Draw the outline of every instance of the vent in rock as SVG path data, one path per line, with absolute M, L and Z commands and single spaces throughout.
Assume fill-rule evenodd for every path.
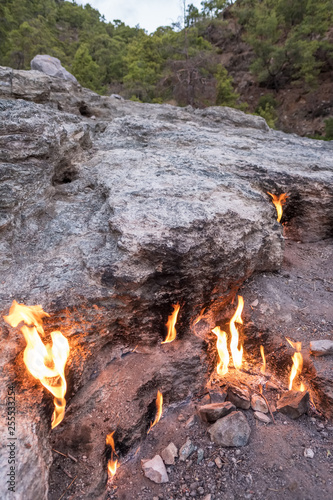
M 81 101 L 78 106 L 79 106 L 79 111 L 82 116 L 86 116 L 89 117 L 93 115 L 93 113 L 90 109 L 88 105 L 83 101 Z
M 54 175 L 52 179 L 52 185 L 54 186 L 62 184 L 66 184 L 70 183 L 78 178 L 78 173 L 76 169 L 72 166 L 66 162 L 65 164 L 62 164 L 58 166 Z

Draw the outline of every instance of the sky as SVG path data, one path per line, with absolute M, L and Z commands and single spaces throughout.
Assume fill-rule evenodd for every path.
M 119 19 L 129 26 L 134 27 L 138 24 L 150 33 L 154 31 L 160 26 L 171 25 L 172 22 L 176 22 L 182 20 L 183 4 L 182 0 L 89 0 L 83 1 L 77 0 L 77 3 L 84 5 L 88 3 L 94 8 L 98 10 L 101 14 L 105 16 L 106 20 L 111 22 L 115 19 Z M 201 0 L 190 0 L 185 2 L 187 5 L 191 3 L 201 10 Z

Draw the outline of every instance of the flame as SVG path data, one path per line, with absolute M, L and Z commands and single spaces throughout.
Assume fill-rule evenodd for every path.
M 51 425 L 52 429 L 61 423 L 64 417 L 66 401 L 64 397 L 66 393 L 67 387 L 64 371 L 69 353 L 69 346 L 68 341 L 59 330 L 51 332 L 52 344 L 44 344 L 39 335 L 45 336 L 42 324 L 42 318 L 50 315 L 44 311 L 40 305 L 34 306 L 26 306 L 23 304 L 19 304 L 14 300 L 10 309 L 8 316 L 4 316 L 4 320 L 13 327 L 17 327 L 22 321 L 26 324 L 20 327 L 27 343 L 23 356 L 24 362 L 29 372 L 37 379 L 41 382 L 43 386 L 51 392 L 54 397 L 54 402 L 55 408 L 53 413 Z
M 263 360 L 263 364 L 260 370 L 262 374 L 265 374 L 266 368 L 266 361 L 264 352 L 264 348 L 261 344 L 260 346 L 260 352 Z
M 286 201 L 286 198 L 289 196 L 285 193 L 283 193 L 278 196 L 273 194 L 269 192 L 266 192 L 272 197 L 272 201 L 276 208 L 278 217 L 277 216 L 277 221 L 280 222 L 283 212 L 283 208 L 282 208 Z
M 212 331 L 217 337 L 217 344 L 216 344 L 220 361 L 217 366 L 217 371 L 218 375 L 222 376 L 228 373 L 229 355 L 227 344 L 227 335 L 225 331 L 221 331 L 220 327 L 216 326 Z
M 116 458 L 114 461 L 114 455 L 118 456 L 117 455 L 115 451 L 115 446 L 114 442 L 113 435 L 115 432 L 114 430 L 113 432 L 107 435 L 106 438 L 106 444 L 110 446 L 111 446 L 112 451 L 111 452 L 111 457 L 109 461 L 108 462 L 108 469 L 109 477 L 112 478 L 116 473 L 117 469 L 119 466 L 118 460 Z
M 166 339 L 161 344 L 173 342 L 172 341 L 176 339 L 176 331 L 175 326 L 180 308 L 180 304 L 178 302 L 176 305 L 172 305 L 174 309 L 172 313 L 168 318 L 168 320 L 166 324 L 168 331 Z
M 301 353 L 301 349 L 302 343 L 300 342 L 292 342 L 290 339 L 286 338 L 288 342 L 296 351 L 292 357 L 293 363 L 290 374 L 289 381 L 289 390 L 293 390 L 292 389 L 303 392 L 306 389 L 303 383 L 300 384 L 299 388 L 297 388 L 295 382 L 295 378 L 301 374 L 303 366 L 303 358 Z
M 150 427 L 147 433 L 148 434 L 152 428 L 154 426 L 158 423 L 161 417 L 163 408 L 163 397 L 162 393 L 158 390 L 157 394 L 156 403 L 156 407 L 157 411 L 156 414 L 155 419 L 150 425 Z
M 241 315 L 244 305 L 243 297 L 238 296 L 238 305 L 235 313 L 230 322 L 231 339 L 230 346 L 231 351 L 234 365 L 236 369 L 241 368 L 242 363 L 243 349 L 242 345 L 238 350 L 239 338 L 239 334 L 237 329 L 235 323 L 243 324 L 243 319 L 242 321 Z
M 204 312 L 206 308 L 202 308 L 204 309 L 201 309 L 199 316 L 197 317 L 193 324 L 194 327 L 204 316 Z

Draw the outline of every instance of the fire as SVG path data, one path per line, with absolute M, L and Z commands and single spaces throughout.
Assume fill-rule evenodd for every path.
M 147 433 L 148 434 L 152 428 L 154 426 L 158 423 L 161 417 L 163 408 L 163 397 L 162 393 L 158 390 L 157 394 L 156 403 L 156 407 L 157 411 L 156 414 L 155 419 L 150 425 L 150 427 Z
M 260 347 L 260 352 L 263 360 L 263 364 L 260 371 L 261 371 L 262 374 L 265 374 L 266 370 L 266 360 L 264 352 L 264 348 L 261 344 Z
M 303 358 L 301 352 L 301 346 L 302 346 L 301 342 L 292 342 L 290 339 L 286 338 L 288 342 L 296 351 L 292 357 L 293 363 L 290 374 L 289 381 L 289 390 L 293 390 L 292 389 L 303 392 L 306 389 L 303 383 L 300 384 L 299 388 L 296 387 L 295 382 L 295 378 L 301 374 L 303 366 Z
M 180 308 L 180 304 L 178 303 L 175 305 L 173 305 L 173 309 L 174 309 L 172 313 L 168 318 L 166 325 L 168 329 L 167 337 L 166 338 L 161 344 L 173 342 L 172 341 L 176 339 L 176 331 L 175 326 Z
M 243 345 L 238 349 L 239 339 L 239 334 L 237 329 L 234 323 L 243 324 L 243 319 L 242 321 L 241 315 L 244 305 L 243 297 L 238 296 L 238 305 L 235 313 L 230 322 L 231 339 L 230 346 L 231 351 L 234 365 L 236 369 L 241 368 L 242 363 L 243 349 Z
M 286 198 L 289 196 L 285 193 L 283 193 L 278 196 L 273 194 L 269 192 L 266 192 L 272 197 L 272 201 L 276 208 L 278 217 L 277 216 L 277 221 L 280 222 L 282 217 L 283 212 L 283 208 L 282 208 L 286 201 Z
M 115 451 L 115 446 L 114 442 L 113 435 L 115 432 L 114 430 L 113 432 L 107 435 L 106 438 L 106 444 L 110 446 L 111 446 L 111 457 L 109 461 L 108 462 L 108 469 L 109 477 L 112 478 L 116 473 L 117 469 L 119 466 L 118 460 L 116 458 L 114 461 L 114 455 L 118 456 L 117 455 Z
M 10 309 L 8 316 L 4 316 L 4 320 L 13 327 L 17 327 L 22 321 L 26 324 L 20 327 L 27 343 L 24 353 L 24 362 L 28 370 L 33 376 L 41 382 L 43 386 L 51 392 L 54 397 L 54 402 L 55 408 L 53 413 L 51 425 L 52 429 L 61 423 L 64 417 L 66 401 L 64 397 L 66 393 L 67 387 L 64 371 L 69 353 L 69 346 L 68 341 L 59 330 L 51 332 L 52 344 L 44 344 L 39 335 L 45 336 L 42 324 L 42 317 L 49 317 L 49 314 L 44 311 L 40 305 L 32 306 L 26 306 L 23 304 L 19 304 L 14 300 Z
M 217 366 L 217 373 L 221 376 L 225 375 L 228 371 L 229 359 L 229 354 L 227 346 L 227 335 L 225 331 L 221 331 L 220 327 L 216 326 L 212 331 L 217 337 L 217 348 L 220 361 Z

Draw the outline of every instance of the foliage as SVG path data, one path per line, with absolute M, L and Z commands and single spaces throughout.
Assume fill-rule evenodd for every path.
M 326 119 L 324 123 L 325 123 L 325 138 L 328 140 L 333 140 L 333 118 L 330 118 Z
M 217 82 L 216 89 L 217 90 L 216 95 L 216 104 L 222 106 L 235 107 L 237 99 L 239 98 L 239 94 L 235 93 L 233 87 L 233 79 L 228 74 L 226 69 L 222 65 L 218 65 L 217 70 L 215 77 Z

